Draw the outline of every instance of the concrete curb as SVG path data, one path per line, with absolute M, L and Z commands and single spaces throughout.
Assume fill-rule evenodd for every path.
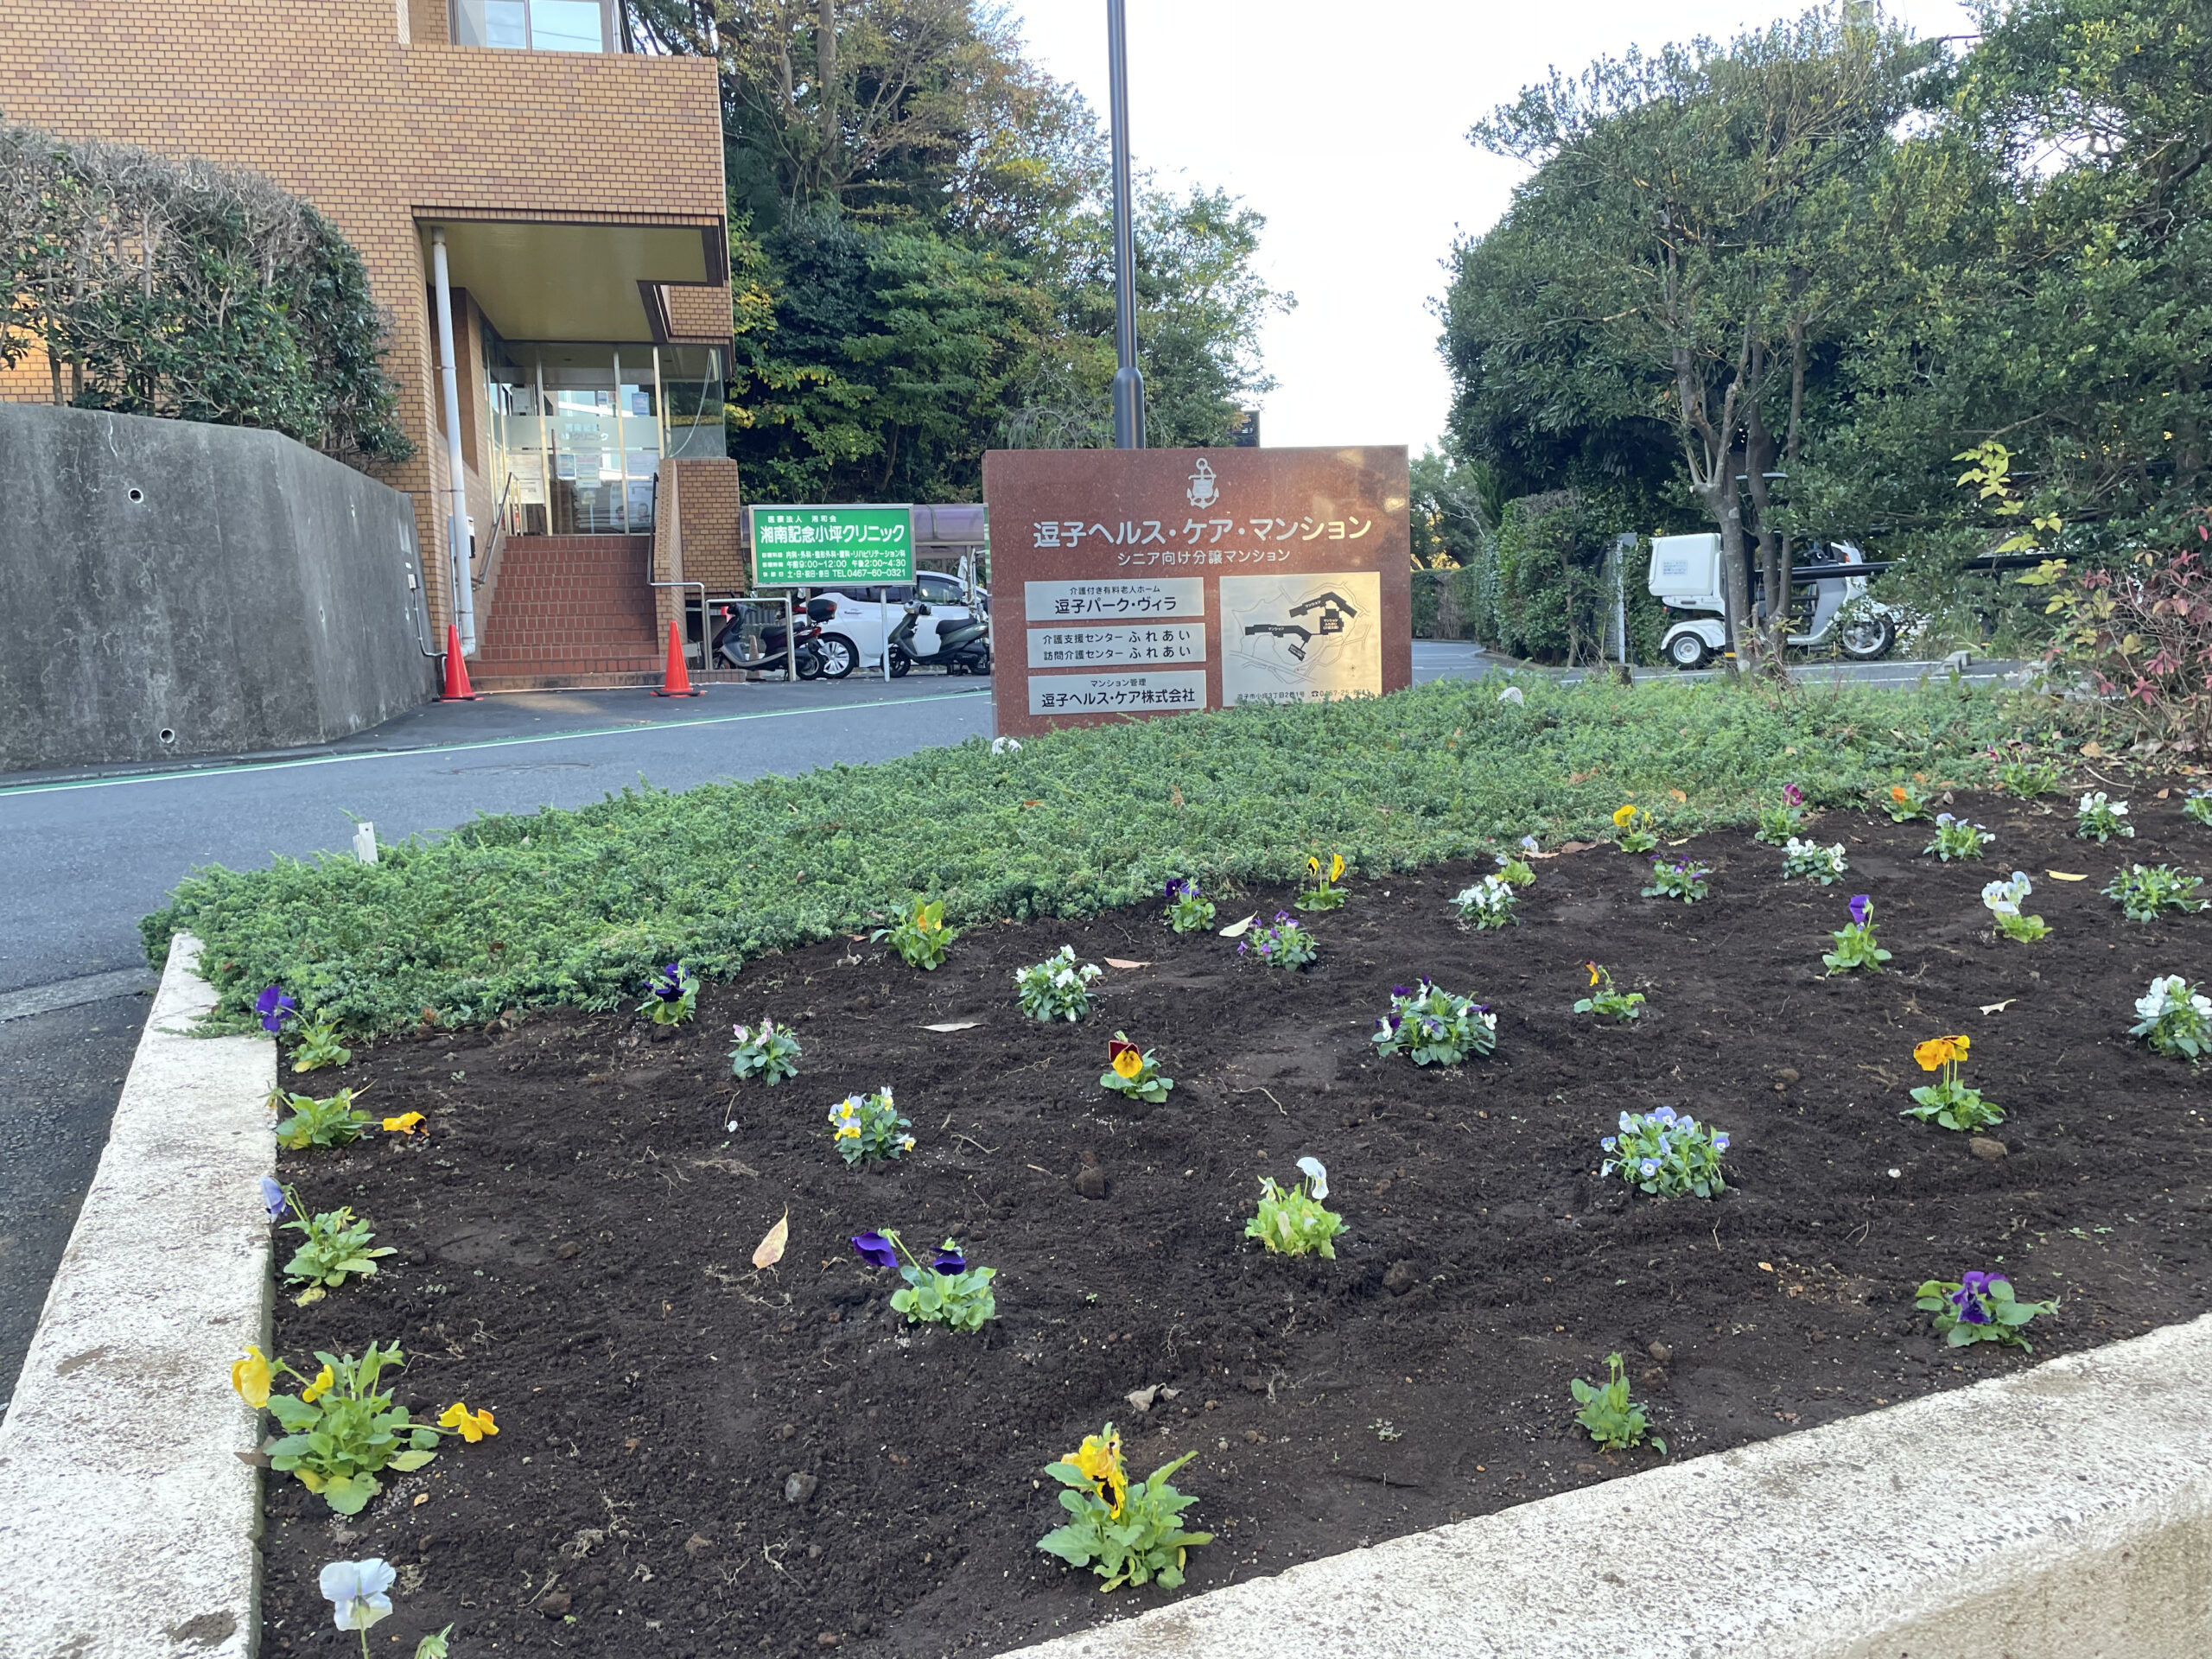
M 231 1390 L 229 1368 L 249 1342 L 268 1344 L 270 1239 L 257 1178 L 273 1173 L 275 1147 L 264 1099 L 276 1077 L 276 1046 L 264 1037 L 193 1038 L 189 1027 L 216 1000 L 195 970 L 200 942 L 177 936 L 120 1099 L 102 1158 L 44 1306 L 0 1434 L 0 1650 L 9 1659 L 247 1659 L 257 1648 L 259 1472 L 240 1459 L 257 1445 L 257 1417 Z
M 1307 1565 L 1020 1651 L 1027 1659 L 1279 1659 L 1285 1651 L 1441 1659 L 1582 1659 L 1606 1654 L 1678 1659 L 2205 1659 L 2212 1643 L 2212 1315 L 2018 1374 L 1732 1452 L 1688 1461 Z

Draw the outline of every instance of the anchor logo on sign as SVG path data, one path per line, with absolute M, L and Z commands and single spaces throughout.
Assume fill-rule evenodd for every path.
M 1202 508 L 1214 505 L 1218 498 L 1217 479 L 1209 462 L 1202 458 L 1196 461 L 1186 493 L 1186 499 L 1192 506 Z

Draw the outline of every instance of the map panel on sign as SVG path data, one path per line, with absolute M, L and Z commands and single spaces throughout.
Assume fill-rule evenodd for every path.
M 1028 582 L 1024 584 L 1027 620 L 1033 625 L 1055 621 L 1140 621 L 1156 619 L 1202 617 L 1205 613 L 1205 580 L 1201 578 L 1103 578 L 1067 582 Z
M 1108 626 L 1031 627 L 1027 633 L 1027 665 L 1033 669 L 1128 666 L 1203 663 L 1206 657 L 1205 626 L 1201 623 L 1112 624 Z
M 1032 678 L 1027 683 L 1029 712 L 1033 715 L 1104 715 L 1186 712 L 1207 707 L 1206 676 L 1202 670 L 1191 671 L 1068 674 Z
M 1381 696 L 1382 686 L 1380 575 L 1368 571 L 1219 578 L 1224 706 L 1314 701 L 1353 695 Z

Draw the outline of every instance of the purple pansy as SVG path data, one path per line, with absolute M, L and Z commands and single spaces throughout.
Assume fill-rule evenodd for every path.
M 678 1001 L 683 994 L 681 963 L 671 963 L 657 970 L 649 979 L 646 988 L 649 993 L 666 1001 Z
M 1793 783 L 1783 785 L 1783 793 L 1786 804 L 1793 808 L 1802 805 L 1804 799 L 1803 791 L 1797 785 Z
M 1863 925 L 1866 923 L 1871 913 L 1871 899 L 1869 895 L 1861 893 L 1852 897 L 1849 902 L 1849 910 L 1854 924 Z
M 850 1241 L 856 1252 L 872 1265 L 885 1268 L 897 1268 L 898 1259 L 894 1248 L 884 1236 L 879 1232 L 871 1231 L 850 1237 Z
M 956 1245 L 948 1244 L 938 1250 L 932 1262 L 933 1269 L 939 1274 L 956 1274 L 966 1271 L 965 1259 Z
M 1993 1319 L 1986 1304 L 1991 1286 L 2001 1277 L 1980 1271 L 1964 1274 L 1960 1288 L 1950 1295 L 1958 1323 L 1978 1325 L 1989 1324 Z
M 257 1000 L 255 1007 L 264 1030 L 272 1033 L 280 1031 L 285 1020 L 292 1015 L 296 1007 L 296 1000 L 283 992 L 281 987 L 273 984 L 264 988 Z
M 272 1222 L 282 1217 L 287 1207 L 287 1200 L 283 1186 L 271 1177 L 264 1176 L 259 1179 L 260 1195 L 269 1217 Z

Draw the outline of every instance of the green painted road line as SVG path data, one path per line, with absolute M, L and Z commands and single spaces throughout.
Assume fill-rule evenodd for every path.
M 550 734 L 515 736 L 410 748 L 369 751 L 110 777 L 0 787 L 0 798 L 15 796 L 197 779 L 369 760 L 398 759 L 620 735 L 633 735 L 745 721 L 988 697 L 989 691 L 964 691 L 808 708 L 769 710 Z

